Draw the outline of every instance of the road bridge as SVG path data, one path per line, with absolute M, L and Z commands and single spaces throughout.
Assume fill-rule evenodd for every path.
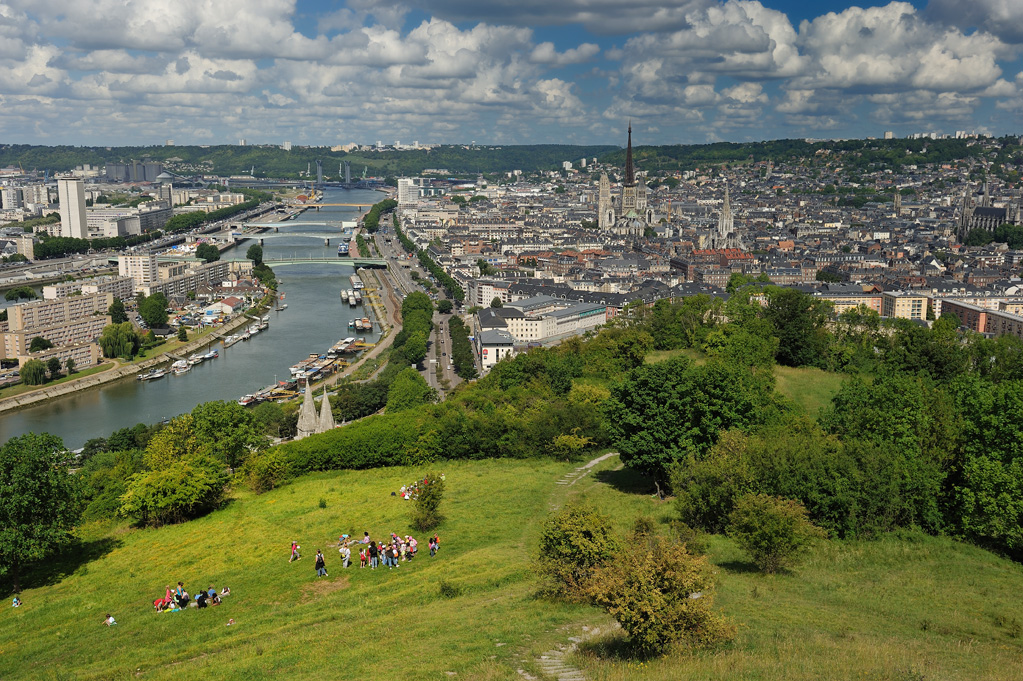
M 311 257 L 307 258 L 297 257 L 285 257 L 266 259 L 262 262 L 270 267 L 281 266 L 319 264 L 338 265 L 360 268 L 387 268 L 387 260 L 383 258 L 367 258 L 358 256 L 350 257 L 340 256 L 335 258 L 327 257 Z M 223 261 L 232 262 L 250 262 L 244 258 L 230 258 Z
M 271 222 L 267 223 L 251 222 L 241 223 L 241 227 L 268 228 L 273 228 L 277 229 L 281 227 L 294 226 L 300 226 L 304 227 L 311 226 L 323 226 L 336 227 L 340 228 L 339 221 L 331 222 L 314 222 L 304 221 L 298 222 L 284 221 L 282 222 Z

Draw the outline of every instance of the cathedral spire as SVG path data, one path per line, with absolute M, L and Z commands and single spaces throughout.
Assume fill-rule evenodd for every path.
M 630 121 L 628 131 L 628 141 L 626 154 L 625 177 L 625 186 L 632 186 L 636 184 L 633 162 L 631 139 L 631 119 Z

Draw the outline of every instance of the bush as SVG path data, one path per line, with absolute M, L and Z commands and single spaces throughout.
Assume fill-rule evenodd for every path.
M 437 476 L 431 473 L 424 476 L 423 482 L 419 484 L 418 496 L 413 503 L 410 513 L 410 523 L 415 530 L 423 532 L 431 530 L 439 525 L 444 519 L 438 510 L 443 497 L 444 482 Z
M 570 506 L 548 517 L 542 527 L 537 560 L 537 572 L 541 580 L 540 590 L 544 595 L 580 600 L 586 596 L 586 585 L 593 571 L 621 554 L 623 548 L 618 538 L 614 535 L 609 517 L 591 508 L 583 506 Z
M 765 495 L 747 495 L 737 501 L 729 519 L 728 534 L 740 547 L 749 554 L 755 564 L 765 573 L 773 573 L 782 568 L 797 565 L 800 550 L 816 539 L 824 537 L 825 533 L 808 521 L 806 509 L 799 502 Z
M 219 506 L 228 480 L 221 463 L 207 457 L 197 456 L 171 462 L 164 467 L 133 476 L 123 497 L 120 511 L 122 515 L 136 519 L 141 525 L 156 525 L 179 522 L 196 517 Z
M 625 630 L 637 651 L 647 655 L 663 653 L 672 646 L 681 644 L 693 648 L 709 647 L 727 640 L 733 635 L 733 628 L 719 615 L 713 611 L 713 580 L 707 559 L 688 552 L 685 546 L 658 538 L 649 549 L 627 552 L 612 565 L 596 568 L 587 583 L 586 592 L 594 602 L 605 609 Z
M 264 453 L 250 457 L 243 468 L 247 483 L 251 489 L 257 493 L 262 493 L 280 486 L 287 480 L 290 474 L 290 462 L 282 450 L 276 447 Z

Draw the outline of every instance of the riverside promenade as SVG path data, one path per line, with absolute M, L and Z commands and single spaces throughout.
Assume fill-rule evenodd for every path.
M 45 387 L 0 400 L 0 413 L 2 413 L 37 404 L 56 398 L 97 387 L 130 377 L 134 378 L 137 374 L 152 368 L 172 361 L 178 356 L 186 356 L 217 341 L 224 336 L 252 322 L 252 318 L 244 314 L 240 314 L 215 331 L 177 347 L 171 352 L 163 352 L 142 362 L 126 364 L 78 379 L 67 381 L 55 386 Z

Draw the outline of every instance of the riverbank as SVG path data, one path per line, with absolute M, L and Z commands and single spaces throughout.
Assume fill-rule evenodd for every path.
M 99 387 L 129 377 L 133 379 L 140 373 L 153 368 L 173 361 L 176 355 L 188 355 L 219 340 L 223 336 L 251 323 L 253 319 L 241 314 L 213 332 L 205 335 L 140 362 L 127 363 L 95 374 L 49 386 L 42 386 L 37 390 L 6 398 L 0 400 L 0 414 L 30 406 L 77 392 Z

